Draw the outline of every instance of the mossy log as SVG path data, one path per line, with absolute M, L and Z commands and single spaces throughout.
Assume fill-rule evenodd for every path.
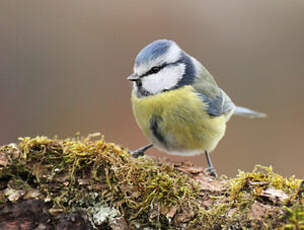
M 19 138 L 18 143 L 11 144 L 0 147 L 0 229 L 154 229 L 304 229 L 304 182 L 294 177 L 285 178 L 273 172 L 271 167 L 258 166 L 251 172 L 240 172 L 234 179 L 223 176 L 218 179 L 214 179 L 206 175 L 203 168 L 195 167 L 189 164 L 174 164 L 164 160 L 152 159 L 148 157 L 133 158 L 126 149 L 115 144 L 105 142 L 103 137 L 98 134 L 94 134 L 84 138 L 77 136 L 65 139 L 41 137 L 29 138 Z

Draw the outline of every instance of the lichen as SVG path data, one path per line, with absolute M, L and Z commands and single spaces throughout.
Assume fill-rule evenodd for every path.
M 102 225 L 108 222 L 113 222 L 117 216 L 120 216 L 120 214 L 118 210 L 114 208 L 109 206 L 102 203 L 96 203 L 94 206 L 89 208 L 88 210 L 90 214 L 92 217 L 92 222 L 96 225 Z

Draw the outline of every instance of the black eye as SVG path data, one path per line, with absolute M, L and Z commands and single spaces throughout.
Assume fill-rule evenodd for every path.
M 156 67 L 152 67 L 150 71 L 152 73 L 158 73 L 161 69 L 161 67 L 159 66 L 154 66 Z

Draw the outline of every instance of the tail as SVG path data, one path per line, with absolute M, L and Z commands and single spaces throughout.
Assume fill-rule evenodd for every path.
M 233 114 L 236 115 L 252 118 L 263 118 L 267 117 L 267 115 L 263 113 L 257 112 L 244 107 L 239 107 L 238 105 L 235 109 Z

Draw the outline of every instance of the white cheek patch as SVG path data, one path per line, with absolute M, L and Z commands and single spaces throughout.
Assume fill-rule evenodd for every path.
M 142 86 L 144 89 L 152 94 L 156 94 L 162 92 L 162 91 L 170 89 L 176 86 L 179 81 L 183 76 L 185 70 L 185 66 L 182 62 L 181 64 L 169 66 L 166 67 L 156 74 L 152 74 L 142 78 Z

